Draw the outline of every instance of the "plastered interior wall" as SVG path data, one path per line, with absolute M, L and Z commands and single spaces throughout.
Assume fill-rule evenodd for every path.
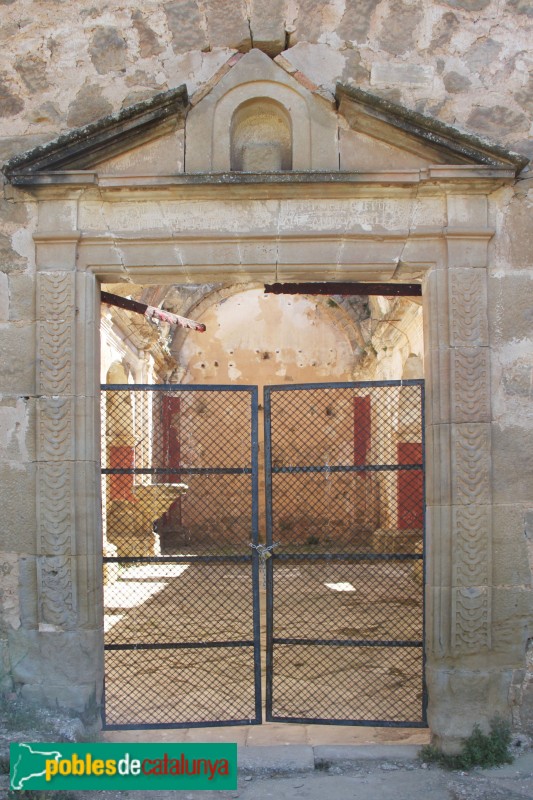
M 530 134 L 533 93 L 531 66 L 531 8 L 526 2 L 511 0 L 504 7 L 489 0 L 455 0 L 445 3 L 394 0 L 361 4 L 351 0 L 331 2 L 235 2 L 230 5 L 216 0 L 136 4 L 135 9 L 114 3 L 30 2 L 26 0 L 3 0 L 0 62 L 0 160 L 162 90 L 186 83 L 190 96 L 204 91 L 230 57 L 254 44 L 329 93 L 339 78 L 522 152 L 532 154 Z M 531 674 L 526 672 L 526 651 L 532 632 L 533 511 L 532 322 L 533 187 L 527 169 L 513 185 L 506 185 L 488 197 L 488 223 L 494 230 L 487 267 L 487 342 L 490 349 L 491 399 L 488 423 L 492 436 L 490 471 L 494 505 L 490 579 L 495 599 L 492 621 L 499 643 L 490 671 L 503 679 L 480 681 L 475 704 L 508 713 L 516 724 L 531 725 Z M 33 197 L 4 188 L 0 212 L 0 480 L 3 500 L 1 530 L 0 660 L 3 689 L 26 687 L 25 696 L 40 702 L 57 702 L 55 692 L 42 689 L 41 659 L 51 657 L 63 686 L 62 702 L 76 708 L 97 691 L 93 672 L 84 679 L 81 661 L 54 659 L 52 639 L 35 627 L 34 560 L 39 517 L 44 511 L 35 504 L 39 433 L 36 427 L 38 403 L 36 333 L 37 323 L 35 250 L 32 235 L 37 225 L 37 205 Z M 163 162 L 171 150 L 162 139 L 159 157 L 151 151 L 146 165 L 133 156 L 130 170 L 182 171 L 187 147 L 182 131 L 172 134 L 177 147 L 171 164 Z M 452 658 L 431 691 L 447 696 L 461 695 L 466 680 Z M 69 211 L 63 207 L 64 225 L 91 227 L 91 216 L 107 214 L 101 201 Z M 468 654 L 462 664 L 483 672 L 488 653 Z M 394 369 L 383 352 L 374 376 L 388 376 Z M 338 136 L 349 168 L 351 130 Z M 448 733 L 461 710 L 451 702 Z M 89 635 L 83 644 L 88 653 L 95 645 Z M 136 229 L 144 224 L 139 215 L 130 224 Z M 83 695 L 73 682 L 82 680 Z M 118 159 L 116 170 L 126 168 Z

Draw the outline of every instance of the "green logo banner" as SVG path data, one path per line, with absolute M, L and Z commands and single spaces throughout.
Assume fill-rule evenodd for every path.
M 11 790 L 152 790 L 237 790 L 237 745 L 233 743 L 202 744 L 104 743 L 18 743 L 10 745 L 10 768 Z

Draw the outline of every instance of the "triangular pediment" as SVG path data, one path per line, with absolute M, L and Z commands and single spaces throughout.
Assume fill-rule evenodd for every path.
M 64 135 L 9 160 L 2 171 L 13 184 L 71 183 L 85 175 L 84 183 L 98 180 L 98 176 L 175 176 L 181 180 L 198 174 L 229 173 L 248 182 L 250 173 L 260 182 L 295 180 L 304 173 L 332 173 L 336 183 L 345 174 L 394 171 L 425 170 L 432 166 L 478 166 L 502 168 L 518 173 L 529 160 L 502 147 L 354 87 L 338 84 L 334 98 L 290 64 L 290 50 L 273 60 L 257 49 L 232 56 L 213 78 L 189 100 L 186 86 L 168 91 Z
M 16 179 L 44 173 L 52 173 L 76 170 L 89 170 L 100 164 L 154 141 L 183 127 L 188 104 L 188 95 L 185 85 L 159 94 L 149 100 L 138 103 L 83 127 L 74 129 L 49 142 L 14 157 L 5 164 L 2 170 L 8 179 L 15 183 L 20 182 Z
M 393 102 L 354 87 L 337 84 L 336 95 L 339 111 L 355 134 L 361 137 L 370 138 L 393 150 L 410 153 L 428 164 L 475 164 L 496 167 L 511 167 L 519 171 L 529 162 L 527 158 L 476 136 L 463 132 L 432 117 L 418 113 Z

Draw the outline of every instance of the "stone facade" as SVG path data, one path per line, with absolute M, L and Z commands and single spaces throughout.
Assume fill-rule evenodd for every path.
M 493 3 L 318 2 L 273 3 L 271 15 L 249 3 L 205 2 L 137 4 L 135 12 L 112 6 L 63 7 L 59 24 L 56 3 L 31 4 L 22 0 L 3 6 L 3 65 L 0 77 L 0 155 L 5 159 L 146 97 L 185 84 L 188 94 L 177 92 L 60 141 L 55 149 L 33 150 L 34 162 L 12 162 L 4 188 L 0 225 L 0 442 L 3 497 L 0 612 L 1 686 L 32 700 L 83 710 L 98 707 L 102 683 L 101 534 L 99 498 L 99 282 L 163 286 L 183 283 L 255 286 L 278 280 L 419 281 L 423 288 L 424 350 L 411 355 L 423 359 L 427 390 L 428 477 L 427 675 L 430 725 L 436 739 L 450 746 L 496 712 L 531 727 L 531 678 L 525 653 L 533 636 L 531 353 L 531 184 L 525 164 L 502 148 L 512 148 L 527 155 L 531 89 L 526 70 L 530 38 L 528 8 L 512 2 L 496 17 Z M 259 121 L 279 103 L 283 109 L 265 133 L 283 128 L 286 113 L 299 137 L 293 139 L 292 172 L 261 174 L 261 165 L 275 166 L 279 151 L 266 138 L 248 136 L 255 117 L 239 117 L 239 147 L 261 144 L 246 154 L 257 170 L 253 179 L 203 174 L 232 168 L 232 119 L 238 108 L 261 98 Z M 374 377 L 389 377 L 396 368 L 383 349 L 372 367 Z M 498 148 L 448 128 L 450 121 L 470 133 L 490 134 Z M 163 373 L 176 368 L 159 349 L 150 368 Z M 140 353 L 149 333 L 130 331 L 134 348 Z M 354 86 L 380 95 L 370 103 Z M 428 129 L 421 110 L 439 118 Z M 399 359 L 406 370 L 410 351 Z M 306 172 L 319 169 L 327 179 Z

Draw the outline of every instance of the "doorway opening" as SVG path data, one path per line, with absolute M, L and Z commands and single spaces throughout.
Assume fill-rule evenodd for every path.
M 106 601 L 106 727 L 188 727 L 218 724 L 256 724 L 262 721 L 262 697 L 266 696 L 266 720 L 422 727 L 425 723 L 423 668 L 423 406 L 421 305 L 405 297 L 272 297 L 258 287 L 146 287 L 136 296 L 201 320 L 212 333 L 208 340 L 180 332 L 139 328 L 147 323 L 104 311 L 102 351 L 106 385 L 102 395 Z M 150 349 L 130 346 L 149 332 L 157 338 Z M 196 291 L 194 308 L 184 308 L 178 298 Z M 127 319 L 130 334 L 116 341 Z

